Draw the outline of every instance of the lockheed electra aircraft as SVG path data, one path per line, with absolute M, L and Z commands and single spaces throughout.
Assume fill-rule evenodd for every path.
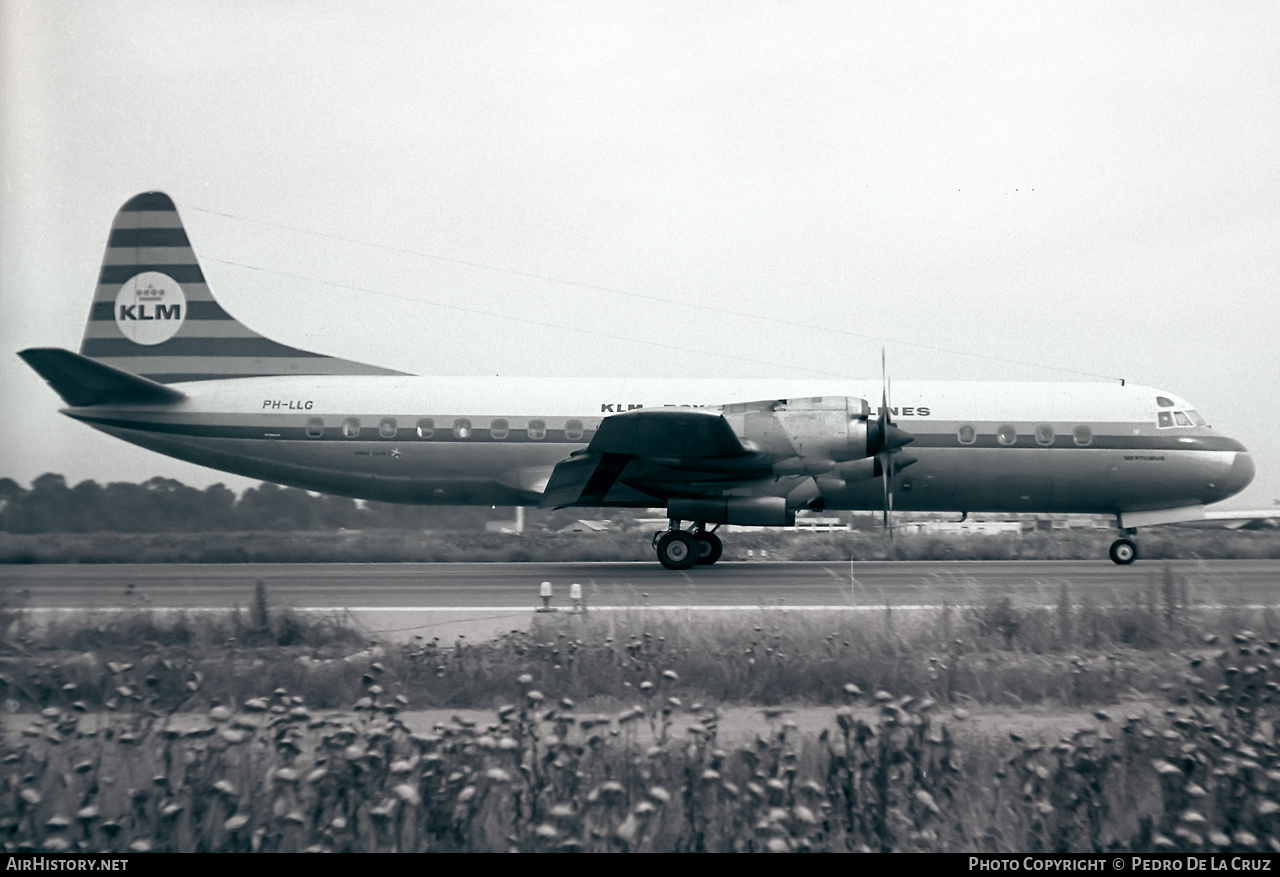
M 208 286 L 171 198 L 155 191 L 130 199 L 115 216 L 80 352 L 36 347 L 20 354 L 66 402 L 65 414 L 112 436 L 195 464 L 314 491 L 400 503 L 556 507 L 664 507 L 670 527 L 652 538 L 659 561 L 671 570 L 713 564 L 721 557 L 720 524 L 791 526 L 799 510 L 897 510 L 1114 514 L 1119 533 L 1109 552 L 1116 564 L 1133 563 L 1137 527 L 1204 518 L 1204 506 L 1242 491 L 1255 474 L 1251 456 L 1240 443 L 1213 430 L 1189 403 L 1168 391 L 1119 383 L 898 382 L 891 402 L 883 381 L 648 380 L 418 377 L 286 346 L 246 328 L 219 305 Z

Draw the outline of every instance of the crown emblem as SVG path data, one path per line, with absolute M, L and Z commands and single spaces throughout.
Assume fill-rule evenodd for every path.
M 136 299 L 143 301 L 151 301 L 163 299 L 165 296 L 165 291 L 148 284 L 148 286 L 136 290 Z

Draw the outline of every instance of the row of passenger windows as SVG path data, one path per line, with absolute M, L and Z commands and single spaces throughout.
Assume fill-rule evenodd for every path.
M 1016 444 L 1018 436 L 1016 427 L 1011 424 L 1001 424 L 996 431 L 996 438 L 1000 445 L 1010 446 Z M 1037 444 L 1050 447 L 1055 441 L 1055 431 L 1050 424 L 1040 424 L 1035 427 L 1034 433 Z M 1076 425 L 1071 432 L 1076 446 L 1087 446 L 1092 443 L 1093 437 L 1091 428 L 1086 425 Z M 962 445 L 973 445 L 977 439 L 977 432 L 974 426 L 965 424 L 957 430 L 957 438 Z
M 416 436 L 425 439 L 451 434 L 453 438 L 461 440 L 471 439 L 474 431 L 472 421 L 467 418 L 455 418 L 451 426 L 443 425 L 437 426 L 435 418 L 421 418 L 416 423 Z M 495 418 L 488 423 L 489 438 L 500 441 L 507 439 L 511 433 L 510 422 L 504 418 Z M 525 426 L 526 438 L 537 441 L 545 439 L 547 435 L 546 421 L 539 419 L 530 419 Z M 584 423 L 578 419 L 568 419 L 563 426 L 566 440 L 574 441 L 582 439 L 584 434 Z M 399 425 L 396 418 L 379 419 L 378 430 L 380 437 L 391 439 L 399 435 Z M 341 435 L 346 438 L 358 438 L 361 433 L 361 420 L 351 417 L 343 420 L 341 424 Z M 308 419 L 305 432 L 309 437 L 318 438 L 323 436 L 325 427 L 324 420 L 318 417 Z

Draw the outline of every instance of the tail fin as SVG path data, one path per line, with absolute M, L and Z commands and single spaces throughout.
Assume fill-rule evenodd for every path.
M 80 353 L 105 364 L 161 383 L 272 375 L 395 375 L 403 373 L 297 349 L 273 341 L 250 330 L 220 307 L 208 287 L 172 200 L 164 193 L 153 192 L 136 195 L 121 207 L 113 223 Z

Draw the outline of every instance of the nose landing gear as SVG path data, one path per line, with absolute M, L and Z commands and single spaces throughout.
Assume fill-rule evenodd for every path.
M 1137 547 L 1134 541 L 1124 537 L 1113 542 L 1110 548 L 1110 557 L 1115 564 L 1124 565 L 1132 564 L 1137 559 Z
M 1134 540 L 1128 537 L 1136 532 L 1131 529 L 1125 531 L 1127 535 L 1113 542 L 1109 552 L 1111 560 L 1118 565 L 1131 565 L 1138 557 L 1138 548 Z
M 713 530 L 707 530 L 705 524 L 697 523 L 692 531 L 679 530 L 680 521 L 672 519 L 669 530 L 654 534 L 653 543 L 659 561 L 665 568 L 675 570 L 687 570 L 696 565 L 712 565 L 720 559 L 723 551 L 723 544 Z

